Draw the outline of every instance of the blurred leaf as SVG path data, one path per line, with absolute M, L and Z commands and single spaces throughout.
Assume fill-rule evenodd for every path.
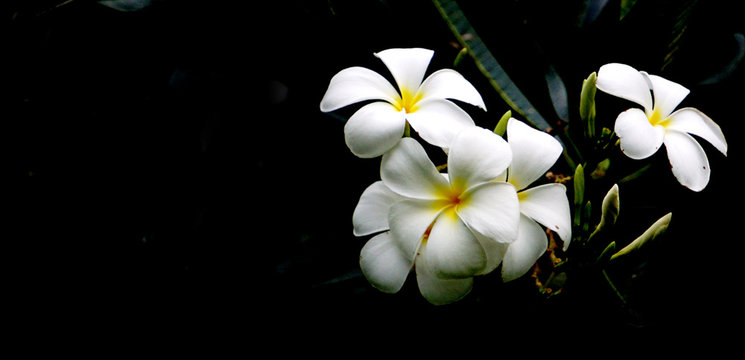
M 590 177 L 594 180 L 597 180 L 603 178 L 606 174 L 609 168 L 611 163 L 610 158 L 606 158 L 598 163 L 595 169 L 590 173 Z
M 736 54 L 727 65 L 726 65 L 717 73 L 708 77 L 700 82 L 699 85 L 708 85 L 715 84 L 730 77 L 740 65 L 745 57 L 745 36 L 741 33 L 735 33 L 734 36 L 737 46 Z
M 548 87 L 551 100 L 556 113 L 561 120 L 568 122 L 569 118 L 568 97 L 566 87 L 561 78 L 553 66 L 549 64 L 546 68 L 544 74 Z
M 496 59 L 478 35 L 456 2 L 452 0 L 433 0 L 434 4 L 461 45 L 468 50 L 478 68 L 506 103 L 516 111 L 535 127 L 546 132 L 552 128 L 510 78 Z
M 580 27 L 586 26 L 594 22 L 608 3 L 608 0 L 585 0 L 584 5 L 584 11 L 580 14 L 579 23 Z
M 621 0 L 620 5 L 620 20 L 624 20 L 622 19 L 631 11 L 632 7 L 636 4 L 637 0 Z
M 671 38 L 668 44 L 668 48 L 661 69 L 663 70 L 672 63 L 679 48 L 688 27 L 688 21 L 698 1 L 699 0 L 687 0 L 689 1 L 674 2 L 675 6 L 670 6 L 665 10 L 672 14 L 677 14 L 672 25 L 671 34 Z
M 143 9 L 147 7 L 151 4 L 151 0 L 101 0 L 97 2 L 104 6 L 120 11 L 125 12 L 129 12 L 138 11 Z

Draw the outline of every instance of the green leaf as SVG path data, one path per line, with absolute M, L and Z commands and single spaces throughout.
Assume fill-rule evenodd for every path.
M 620 13 L 620 20 L 624 20 L 622 19 L 631 11 L 632 7 L 636 4 L 637 0 L 621 0 L 620 3 L 620 8 L 621 6 Z
M 535 127 L 543 131 L 547 131 L 551 129 L 550 125 L 538 112 L 527 98 L 510 78 L 496 59 L 481 39 L 456 2 L 452 0 L 433 0 L 433 3 L 462 47 L 467 49 L 478 68 L 506 103 Z
M 564 83 L 559 75 L 551 64 L 548 64 L 544 72 L 544 76 L 546 80 L 551 100 L 555 111 L 559 118 L 565 122 L 569 122 L 569 108 L 567 91 Z

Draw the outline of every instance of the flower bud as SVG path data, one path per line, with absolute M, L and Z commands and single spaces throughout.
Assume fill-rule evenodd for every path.
M 580 116 L 585 125 L 585 134 L 587 138 L 591 139 L 595 137 L 595 116 L 596 114 L 595 105 L 596 83 L 597 75 L 594 71 L 584 80 L 580 96 L 581 96 L 580 103 Z
M 604 198 L 602 202 L 601 217 L 598 227 L 599 230 L 608 226 L 613 226 L 616 222 L 620 210 L 619 195 L 619 189 L 616 183 L 609 191 Z
M 611 257 L 611 261 L 621 256 L 637 251 L 656 238 L 662 235 L 668 228 L 671 218 L 671 213 L 669 213 L 658 220 L 641 235 L 625 247 Z
M 512 117 L 512 113 L 509 109 L 500 119 L 494 130 L 494 133 L 501 136 L 504 136 L 506 132 L 508 123 L 510 118 Z

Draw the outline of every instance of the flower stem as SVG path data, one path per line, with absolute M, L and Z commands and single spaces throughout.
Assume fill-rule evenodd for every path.
M 627 301 L 623 295 L 618 289 L 610 278 L 605 269 L 601 270 L 603 276 L 607 283 L 621 302 L 625 307 L 627 305 Z

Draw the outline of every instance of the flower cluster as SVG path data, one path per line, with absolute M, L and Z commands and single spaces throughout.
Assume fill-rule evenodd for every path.
M 400 290 L 413 269 L 420 292 L 431 304 L 446 304 L 459 300 L 471 291 L 474 277 L 500 269 L 503 282 L 524 276 L 547 250 L 549 231 L 557 235 L 566 251 L 572 238 L 572 216 L 566 188 L 562 183 L 544 183 L 532 187 L 555 163 L 564 151 L 562 144 L 551 135 L 510 117 L 506 122 L 504 136 L 476 125 L 468 113 L 450 99 L 457 100 L 486 110 L 483 99 L 475 87 L 456 71 L 444 68 L 424 78 L 434 51 L 416 48 L 386 50 L 375 54 L 390 71 L 396 86 L 374 71 L 358 66 L 342 70 L 333 77 L 320 105 L 322 112 L 332 111 L 363 101 L 368 102 L 350 117 L 344 129 L 347 147 L 358 157 L 371 158 L 381 156 L 380 179 L 365 189 L 352 216 L 355 236 L 373 236 L 361 249 L 360 268 L 369 282 L 383 292 L 394 293 Z M 664 143 L 675 176 L 683 186 L 699 191 L 708 184 L 710 170 L 705 153 L 690 133 L 702 137 L 726 155 L 727 146 L 721 131 L 713 121 L 695 108 L 674 109 L 689 92 L 682 86 L 621 64 L 607 64 L 597 73 L 597 89 L 640 104 L 645 110 L 631 109 L 619 115 L 615 123 L 615 132 L 619 138 L 621 151 L 633 160 L 652 156 Z M 421 141 L 445 151 L 448 163 L 437 168 Z M 617 186 L 614 191 L 617 216 Z M 416 137 L 411 137 L 410 128 L 415 130 Z
M 516 279 L 526 273 L 547 248 L 547 234 L 539 224 L 558 233 L 568 247 L 571 234 L 570 212 L 564 184 L 549 184 L 528 188 L 554 164 L 562 152 L 562 145 L 551 136 L 510 118 L 507 127 L 507 141 L 493 132 L 477 126 L 466 112 L 448 99 L 455 99 L 486 109 L 483 100 L 474 87 L 454 70 L 438 70 L 422 81 L 433 51 L 421 49 L 390 49 L 376 54 L 390 71 L 398 87 L 398 92 L 379 74 L 359 66 L 343 70 L 333 77 L 321 104 L 321 111 L 330 111 L 364 100 L 381 100 L 364 106 L 352 115 L 345 127 L 346 142 L 352 152 L 360 157 L 381 156 L 381 180 L 370 185 L 363 193 L 353 215 L 354 234 L 358 236 L 374 235 L 361 250 L 360 267 L 372 285 L 384 292 L 398 292 L 413 268 L 421 294 L 432 304 L 445 304 L 458 300 L 470 292 L 474 276 L 490 273 L 502 264 L 501 271 L 505 281 Z M 418 140 L 403 135 L 409 123 L 423 141 L 448 151 L 447 173 L 440 173 Z

